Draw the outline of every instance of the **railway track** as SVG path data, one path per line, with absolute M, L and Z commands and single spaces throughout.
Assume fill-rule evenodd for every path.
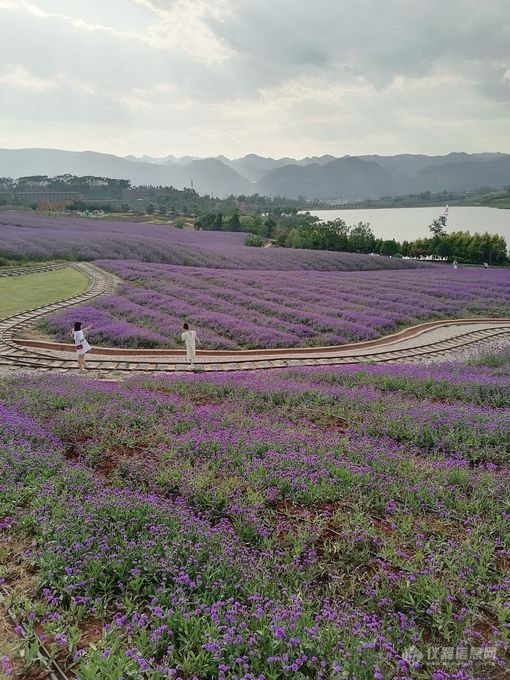
M 425 323 L 378 340 L 334 347 L 239 351 L 235 352 L 198 351 L 197 364 L 201 371 L 255 370 L 288 366 L 302 366 L 352 364 L 379 362 L 393 363 L 418 360 L 427 357 L 450 357 L 463 348 L 498 338 L 510 337 L 510 318 L 497 319 L 465 319 Z M 0 366 L 62 372 L 76 370 L 76 356 L 73 347 L 56 343 L 41 343 L 19 340 L 19 336 L 45 315 L 63 308 L 85 302 L 99 296 L 112 293 L 119 281 L 115 276 L 89 263 L 73 263 L 74 267 L 85 273 L 89 280 L 89 287 L 84 293 L 52 304 L 39 307 L 0 321 Z M 87 356 L 88 369 L 101 374 L 190 371 L 183 350 L 131 350 L 107 348 L 96 348 Z M 447 337 L 438 337 L 438 332 L 449 326 Z
M 39 361 L 38 368 L 50 370 L 52 366 L 47 364 L 40 356 L 21 347 L 15 342 L 15 338 L 34 325 L 41 317 L 58 310 L 70 306 L 84 303 L 96 297 L 114 292 L 119 280 L 114 275 L 104 271 L 89 263 L 73 263 L 62 267 L 71 266 L 85 274 L 90 282 L 87 290 L 82 293 L 72 297 L 63 299 L 50 304 L 37 307 L 7 318 L 0 321 L 0 365 L 28 366 L 34 367 L 34 359 Z
M 4 267 L 0 268 L 0 278 L 13 277 L 27 274 L 52 271 L 65 268 L 70 265 L 67 263 L 55 263 L 51 264 L 30 265 L 15 267 Z
M 453 357 L 454 353 L 465 347 L 503 336 L 510 337 L 510 323 L 507 327 L 485 327 L 478 330 L 461 333 L 452 338 L 433 342 L 425 342 L 412 348 L 381 349 L 361 354 L 352 353 L 326 354 L 315 353 L 298 357 L 291 354 L 273 355 L 258 358 L 243 356 L 210 357 L 205 353 L 196 359 L 200 372 L 266 369 L 289 366 L 301 366 L 355 364 L 378 362 L 392 363 L 407 362 L 428 357 Z M 96 372 L 113 373 L 145 373 L 191 371 L 184 356 L 167 357 L 133 356 L 126 356 L 116 360 L 111 357 L 98 357 L 92 354 L 87 362 L 88 369 Z M 0 352 L 0 365 L 37 369 L 44 371 L 71 371 L 76 369 L 76 358 L 73 352 L 63 353 L 59 356 L 38 350 L 27 351 L 19 347 L 11 347 L 8 352 Z

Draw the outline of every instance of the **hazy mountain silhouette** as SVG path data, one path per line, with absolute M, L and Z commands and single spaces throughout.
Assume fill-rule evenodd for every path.
M 172 161 L 170 157 L 149 162 L 133 157 L 123 158 L 112 155 L 93 152 L 76 152 L 47 149 L 28 149 L 12 150 L 0 149 L 0 176 L 13 177 L 36 175 L 45 175 L 52 176 L 68 173 L 80 176 L 90 175 L 120 179 L 130 179 L 134 185 L 174 186 L 179 189 L 193 185 L 198 192 L 223 196 L 233 193 L 251 193 L 251 182 L 231 168 L 215 159 L 192 160 L 181 163 L 179 158 Z
M 173 180 L 172 185 L 177 188 L 188 187 L 193 183 L 194 190 L 202 194 L 213 194 L 217 196 L 222 196 L 232 194 L 242 194 L 251 193 L 252 189 L 250 181 L 235 170 L 219 160 L 213 158 L 195 160 L 172 169 Z
M 89 151 L 77 152 L 49 149 L 0 149 L 0 176 L 15 177 L 34 175 L 46 175 L 53 176 L 66 173 L 128 179 L 135 185 L 154 185 L 181 188 L 193 186 L 200 193 L 220 196 L 256 193 L 271 196 L 279 196 L 352 200 L 427 191 L 465 191 L 485 187 L 499 188 L 510 185 L 510 155 L 499 153 L 452 153 L 442 156 L 403 154 L 392 156 L 368 155 L 338 158 L 328 155 L 300 159 L 286 158 L 274 159 L 252 154 L 232 160 L 223 156 L 201 159 L 190 156 L 178 157 L 171 155 L 162 156 L 122 157 Z
M 435 156 L 404 154 L 392 156 L 364 155 L 359 158 L 376 162 L 387 171 L 394 180 L 401 183 L 405 186 L 406 180 L 409 180 L 426 168 L 435 167 L 446 164 L 454 164 L 461 163 L 465 161 L 488 161 L 507 156 L 505 154 L 493 153 L 481 153 L 477 154 L 457 153 L 452 153 L 442 156 Z M 419 191 L 428 190 L 427 188 L 423 189 L 418 179 Z
M 481 154 L 476 158 L 469 156 L 464 159 L 423 168 L 410 179 L 408 186 L 412 192 L 418 187 L 420 191 L 427 190 L 435 192 L 444 190 L 453 191 L 460 191 L 471 190 L 483 187 L 491 187 L 498 188 L 510 185 L 510 155 L 500 155 L 492 159 L 486 160 L 485 156 L 494 156 L 491 154 Z
M 270 170 L 290 165 L 294 165 L 298 163 L 295 159 L 287 158 L 275 159 L 262 157 L 255 154 L 249 154 L 242 158 L 231 160 L 222 155 L 217 158 L 247 178 L 251 181 L 255 182 L 259 180 Z
M 303 166 L 287 166 L 267 172 L 257 185 L 257 192 L 264 195 L 278 195 L 293 198 L 304 196 L 322 199 L 349 199 L 377 197 L 394 193 L 398 188 L 387 172 L 377 163 L 354 157 L 345 157 L 328 162 L 323 165 L 313 163 Z

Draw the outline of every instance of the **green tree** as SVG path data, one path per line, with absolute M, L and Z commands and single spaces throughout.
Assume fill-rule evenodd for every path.
M 447 217 L 444 215 L 440 215 L 438 218 L 434 219 L 431 225 L 429 225 L 429 229 L 432 234 L 434 239 L 438 239 L 446 235 L 446 227 Z
M 216 215 L 213 213 L 206 213 L 195 220 L 195 228 L 199 230 L 213 230 L 214 225 L 216 220 Z
M 338 219 L 324 223 L 308 223 L 307 226 L 311 234 L 312 244 L 311 248 L 318 249 L 340 251 L 348 251 L 349 237 L 350 226 L 349 228 L 343 219 Z
M 442 257 L 446 257 L 450 258 L 453 254 L 453 249 L 452 245 L 450 241 L 446 239 L 442 239 L 437 245 L 435 250 L 436 254 Z
M 404 240 L 401 244 L 400 248 L 400 252 L 401 252 L 403 256 L 409 256 L 410 254 L 410 243 L 406 240 Z
M 248 215 L 244 215 L 240 218 L 241 224 L 241 230 L 244 231 L 258 234 L 262 236 L 265 235 L 265 228 L 262 219 L 261 215 L 258 213 L 253 213 Z
M 374 252 L 376 238 L 368 223 L 359 222 L 358 224 L 350 229 L 348 241 L 349 243 L 349 249 L 354 252 L 365 253 Z
M 390 240 L 384 240 L 381 246 L 380 255 L 391 256 L 399 252 L 399 245 L 394 238 Z
M 258 234 L 248 233 L 245 238 L 245 244 L 246 246 L 255 247 L 261 247 L 263 246 L 264 242 L 263 238 L 259 235 Z
M 277 225 L 277 223 L 270 212 L 267 217 L 264 223 L 266 234 L 264 235 L 268 236 L 272 236 L 273 235 Z
M 289 231 L 286 242 L 287 246 L 293 248 L 301 248 L 308 249 L 314 247 L 310 233 L 308 233 L 298 227 L 294 227 Z
M 215 231 L 222 231 L 223 227 L 223 217 L 221 212 L 218 212 L 215 219 L 213 227 L 214 232 Z
M 241 229 L 241 225 L 238 212 L 236 210 L 231 216 L 229 222 L 228 221 L 229 230 L 235 232 L 239 232 Z

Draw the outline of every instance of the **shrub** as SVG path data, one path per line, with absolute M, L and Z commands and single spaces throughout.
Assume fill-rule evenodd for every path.
M 254 234 L 248 233 L 245 238 L 245 242 L 244 242 L 246 246 L 257 247 L 262 247 L 264 243 L 263 238 L 256 234 Z

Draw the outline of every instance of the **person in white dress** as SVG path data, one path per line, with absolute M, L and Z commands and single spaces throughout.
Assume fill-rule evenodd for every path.
M 79 370 L 82 371 L 85 369 L 85 354 L 90 351 L 91 347 L 85 338 L 85 333 L 92 328 L 92 324 L 82 330 L 82 322 L 74 322 L 73 334 L 74 342 L 78 358 L 78 362 Z
M 183 331 L 181 337 L 186 346 L 187 358 L 190 363 L 190 368 L 195 368 L 195 363 L 196 344 L 201 344 L 195 330 L 190 330 L 189 325 L 186 321 L 183 325 Z

